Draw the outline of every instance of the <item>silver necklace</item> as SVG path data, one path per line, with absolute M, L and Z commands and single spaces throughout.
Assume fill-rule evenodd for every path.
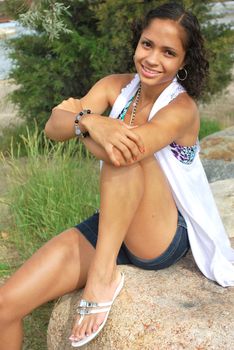
M 131 113 L 129 125 L 132 126 L 134 125 L 134 121 L 136 116 L 136 112 L 140 97 L 141 91 L 141 85 L 140 85 L 137 92 L 135 101 L 133 103 L 132 113 Z

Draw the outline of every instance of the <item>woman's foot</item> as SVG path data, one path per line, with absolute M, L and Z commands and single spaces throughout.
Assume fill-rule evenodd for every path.
M 82 299 L 93 302 L 101 303 L 102 302 L 110 302 L 113 298 L 117 288 L 120 283 L 121 279 L 121 275 L 115 267 L 114 272 L 112 272 L 107 279 L 107 274 L 102 274 L 95 272 L 90 271 L 88 279 L 83 294 Z M 98 330 L 101 325 L 105 319 L 107 312 L 104 312 L 95 314 L 85 315 L 83 319 L 79 325 L 79 321 L 82 316 L 78 315 L 75 322 L 70 339 L 72 341 L 79 341 L 91 335 Z

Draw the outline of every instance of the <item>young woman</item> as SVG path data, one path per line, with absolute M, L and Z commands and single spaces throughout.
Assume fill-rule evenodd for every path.
M 37 252 L 13 275 L 1 289 L 0 336 L 0 350 L 17 350 L 21 348 L 22 338 L 22 319 L 36 307 L 48 301 L 85 286 L 83 296 L 70 338 L 73 347 L 80 347 L 94 338 L 105 324 L 111 305 L 123 286 L 124 276 L 118 271 L 117 264 L 133 264 L 144 269 L 163 269 L 175 263 L 186 254 L 190 246 L 197 264 L 205 276 L 223 286 L 234 285 L 234 269 L 231 263 L 234 259 L 234 255 L 214 203 L 198 154 L 199 115 L 195 100 L 199 97 L 207 74 L 208 66 L 205 56 L 199 25 L 195 17 L 177 3 L 163 5 L 149 12 L 136 34 L 136 47 L 134 59 L 137 74 L 124 74 L 107 76 L 95 84 L 81 100 L 69 99 L 54 108 L 45 128 L 47 136 L 54 140 L 63 141 L 77 136 L 95 156 L 103 161 L 100 176 L 100 211 L 87 220 L 55 237 Z M 113 107 L 109 118 L 102 116 L 108 107 Z

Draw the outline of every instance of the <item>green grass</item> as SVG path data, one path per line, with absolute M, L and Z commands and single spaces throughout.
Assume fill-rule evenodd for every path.
M 24 328 L 25 334 L 24 341 L 23 350 L 47 350 L 47 344 L 46 339 L 47 335 L 47 331 L 49 320 L 54 304 L 54 302 L 50 302 L 46 304 L 35 310 L 29 315 L 25 318 L 24 323 Z
M 32 132 L 27 131 L 22 138 L 21 144 L 27 152 L 25 157 L 19 157 L 20 152 L 15 145 L 7 156 L 2 155 L 2 159 L 8 167 L 8 172 L 10 187 L 3 200 L 9 204 L 11 221 L 6 230 L 10 232 L 9 243 L 15 247 L 19 255 L 18 261 L 14 261 L 14 266 L 9 266 L 3 261 L 0 266 L 0 273 L 3 277 L 13 272 L 18 264 L 33 254 L 33 252 L 52 237 L 65 229 L 73 226 L 94 212 L 99 205 L 98 180 L 99 164 L 75 139 L 64 144 L 60 143 L 54 144 L 46 139 L 43 134 L 36 129 Z M 53 303 L 49 303 L 37 309 L 25 319 L 25 335 L 24 350 L 46 350 L 46 334 Z
M 8 197 L 12 219 L 14 224 L 13 231 L 15 232 L 13 240 L 22 258 L 26 258 L 45 242 L 58 233 L 69 227 L 73 226 L 89 215 L 99 206 L 98 185 L 98 163 L 87 153 L 85 154 L 81 144 L 77 144 L 77 140 L 72 140 L 64 144 L 60 143 L 54 144 L 47 140 L 42 133 L 36 130 L 33 134 L 28 132 L 28 135 L 23 137 L 24 146 L 27 151 L 27 157 L 23 158 L 19 158 L 12 153 L 11 156 L 5 159 L 11 170 L 9 174 L 11 185 Z
M 3 262 L 5 263 L 1 262 L 0 263 L 0 278 L 2 278 L 9 275 L 11 271 L 11 269 L 12 269 L 10 264 Z
M 200 130 L 199 135 L 199 139 L 201 139 L 209 135 L 219 131 L 222 129 L 221 124 L 216 120 L 214 120 L 206 118 L 201 118 Z
M 19 156 L 24 156 L 27 154 L 27 150 L 25 149 L 25 145 L 23 141 L 23 137 L 25 136 L 26 138 L 27 134 L 27 129 L 26 125 L 23 123 L 21 124 L 4 128 L 1 131 L 0 136 L 1 152 L 6 156 L 7 156 L 12 153 L 12 149 L 13 150 L 15 155 L 17 151 Z

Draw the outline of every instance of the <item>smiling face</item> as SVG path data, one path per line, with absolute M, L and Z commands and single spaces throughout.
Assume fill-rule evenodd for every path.
M 139 74 L 142 84 L 153 86 L 159 85 L 164 88 L 174 79 L 179 69 L 183 68 L 184 64 L 185 54 L 186 54 L 184 46 L 186 35 L 184 30 L 180 25 L 180 24 L 172 20 L 166 19 L 159 19 L 157 18 L 152 20 L 148 26 L 143 31 L 136 49 L 134 59 L 137 72 Z

